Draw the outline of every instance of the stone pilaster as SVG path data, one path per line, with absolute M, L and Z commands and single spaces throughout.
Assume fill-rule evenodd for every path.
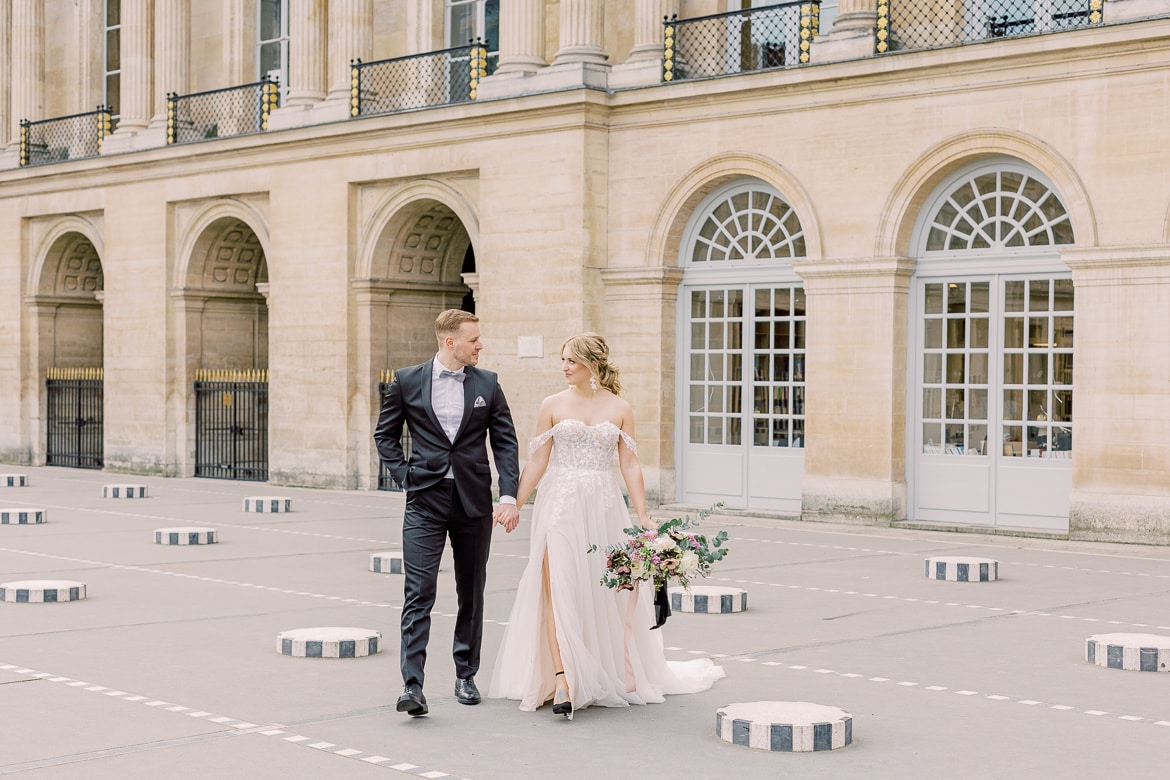
M 809 61 L 818 63 L 870 57 L 874 54 L 878 24 L 878 3 L 885 3 L 888 10 L 890 0 L 840 0 L 838 15 L 831 30 L 822 30 L 812 44 Z
M 44 48 L 43 36 L 44 20 L 43 3 L 39 0 L 13 0 L 11 18 L 11 112 L 9 118 L 9 147 L 14 150 L 19 149 L 20 121 L 24 119 L 35 121 L 43 118 Z
M 544 0 L 501 0 L 500 25 L 500 58 L 496 74 L 535 72 L 547 64 L 544 53 Z
M 678 15 L 681 0 L 636 0 L 634 23 L 634 43 L 625 62 L 615 66 L 610 74 L 609 87 L 614 88 L 641 86 L 658 83 L 661 79 L 664 33 L 663 18 Z
M 351 61 L 356 58 L 368 61 L 372 59 L 372 37 L 374 6 L 373 0 L 331 0 L 329 7 L 329 18 L 328 75 L 329 91 L 326 100 L 314 109 L 317 121 L 340 121 L 349 117 L 351 90 Z
M 328 32 L 327 0 L 289 0 L 289 81 L 281 107 L 270 115 L 268 128 L 272 130 L 303 126 L 313 121 L 311 112 L 326 96 Z
M 906 517 L 906 363 L 909 281 L 915 264 L 910 259 L 894 257 L 796 261 L 792 265 L 803 280 L 808 310 L 807 328 L 805 473 L 802 491 L 802 517 L 806 519 L 885 524 Z
M 152 82 L 153 76 L 151 0 L 121 0 L 121 105 L 113 107 L 120 117 L 116 134 L 136 133 L 147 126 L 153 113 L 153 99 Z
M 560 0 L 560 49 L 555 56 L 554 64 L 577 63 L 587 63 L 604 64 L 608 58 L 603 46 L 604 34 L 604 7 L 603 0 Z
M 161 132 L 163 136 L 160 145 L 165 145 L 167 110 L 167 93 L 185 94 L 189 93 L 190 43 L 189 36 L 190 0 L 155 0 L 155 40 L 156 44 L 155 73 L 154 114 L 151 120 L 149 132 Z
M 434 13 L 434 3 L 430 0 L 406 0 L 406 24 L 407 54 L 419 54 L 443 48 L 434 38 L 433 33 L 435 28 Z
M 12 60 L 11 34 L 12 30 L 12 3 L 0 3 L 0 132 L 9 133 L 12 126 L 12 82 L 14 70 Z M 0 149 L 7 145 L 10 138 L 4 138 L 0 145 Z

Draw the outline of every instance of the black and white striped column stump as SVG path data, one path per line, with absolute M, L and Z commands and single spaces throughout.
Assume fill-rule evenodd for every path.
M 116 485 L 104 485 L 102 489 L 102 494 L 103 498 L 123 499 L 138 498 L 147 498 L 147 488 L 145 485 L 125 484 L 118 484 Z
M 1114 669 L 1138 671 L 1163 672 L 1170 671 L 1170 637 L 1150 634 L 1130 633 L 1114 633 L 1090 636 L 1086 641 L 1086 660 L 1090 663 Z
M 852 715 L 838 708 L 805 702 L 760 701 L 756 702 L 730 704 L 717 710 L 715 729 L 716 736 L 728 743 L 763 750 L 785 752 L 808 752 L 833 750 L 845 747 L 852 743 Z
M 369 570 L 376 573 L 397 574 L 404 574 L 404 568 L 403 553 L 399 552 L 382 552 L 370 554 Z
M 677 612 L 719 614 L 743 612 L 747 610 L 747 591 L 738 588 L 719 586 L 691 586 L 690 588 L 672 587 L 668 589 L 671 610 Z
M 216 544 L 218 541 L 216 529 L 204 527 L 176 527 L 157 529 L 153 532 L 155 544 L 168 545 L 187 546 Z
M 285 497 L 273 497 L 248 497 L 243 499 L 243 511 L 247 512 L 264 513 L 270 513 L 291 512 L 291 498 Z
M 0 487 L 28 487 L 28 476 L 23 474 L 0 474 Z
M 957 556 L 942 556 L 925 559 L 925 573 L 927 578 L 938 580 L 964 582 L 986 582 L 998 580 L 998 561 L 985 558 Z
M 0 602 L 27 603 L 54 603 L 76 601 L 86 598 L 86 586 L 83 582 L 59 580 L 38 580 L 36 581 L 20 581 L 0 583 Z
M 29 525 L 45 523 L 47 520 L 47 511 L 43 509 L 29 508 L 0 508 L 0 525 Z
M 381 633 L 370 629 L 350 627 L 317 627 L 291 630 L 279 633 L 277 639 L 277 651 L 282 654 L 294 657 L 325 658 L 352 658 L 369 656 L 381 652 Z

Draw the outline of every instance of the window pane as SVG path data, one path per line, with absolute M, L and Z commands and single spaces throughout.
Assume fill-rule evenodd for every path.
M 922 417 L 929 419 L 941 419 L 942 391 L 937 388 L 927 388 L 923 390 L 923 408 Z
M 106 60 L 105 71 L 116 71 L 120 70 L 120 29 L 111 29 L 106 31 Z
M 271 41 L 281 37 L 281 20 L 280 16 L 281 6 L 281 0 L 260 0 L 259 11 L 259 41 Z
M 1054 289 L 1054 302 L 1053 309 L 1056 311 L 1073 311 L 1074 290 L 1072 279 L 1063 279 L 1053 281 Z
M 791 381 L 791 376 L 789 370 L 790 359 L 788 354 L 776 354 L 773 359 L 773 366 L 774 370 L 773 379 L 776 381 Z
M 806 315 L 806 304 L 805 293 L 802 287 L 798 287 L 793 290 L 793 315 L 802 317 Z
M 1050 345 L 1049 338 L 1049 321 L 1047 317 L 1028 317 L 1029 331 L 1029 345 L 1034 348 L 1041 347 L 1047 347 Z
M 927 284 L 925 287 L 925 312 L 928 314 L 937 314 L 942 312 L 942 284 Z
M 728 430 L 727 443 L 730 445 L 738 445 L 742 443 L 741 421 L 737 418 L 729 418 L 727 421 L 727 432 Z
M 1003 416 L 1005 420 L 1021 420 L 1023 413 L 1023 391 L 1018 389 L 1010 389 L 1004 391 L 1004 401 Z
M 1058 422 L 1072 422 L 1073 392 L 1070 390 L 1053 391 L 1053 407 L 1051 410 L 1051 420 Z
M 989 381 L 987 377 L 988 371 L 988 354 L 971 354 L 969 358 L 970 363 L 969 378 L 969 382 L 973 384 L 985 384 Z
M 711 322 L 708 327 L 708 348 L 713 350 L 718 349 L 723 349 L 725 345 L 724 342 L 723 322 Z
M 1022 457 L 1024 453 L 1023 450 L 1024 446 L 1022 436 L 1022 428 L 1018 426 L 1004 426 L 1003 431 L 1003 444 L 1002 455 L 1012 457 Z
M 690 432 L 689 442 L 693 444 L 700 444 L 704 443 L 704 418 L 700 416 L 691 416 L 689 424 Z
M 1069 353 L 1059 353 L 1053 355 L 1053 370 L 1052 383 L 1058 385 L 1071 385 L 1073 378 L 1073 354 Z
M 705 398 L 704 388 L 700 385 L 692 385 L 690 389 L 690 412 L 701 412 L 705 410 L 704 404 Z
M 710 313 L 709 317 L 713 319 L 720 319 L 724 317 L 724 312 L 725 292 L 722 290 L 711 291 L 710 300 Z
M 966 452 L 967 455 L 986 455 L 987 425 L 970 425 L 968 432 L 968 440 Z
M 728 404 L 727 413 L 733 415 L 739 415 L 742 411 L 741 399 L 742 393 L 740 386 L 731 386 L 727 388 L 728 392 Z
M 1010 317 L 1004 319 L 1004 336 L 1003 347 L 1011 349 L 1016 349 L 1024 347 L 1024 319 L 1020 317 Z
M 1027 396 L 1028 400 L 1027 415 L 1026 419 L 1036 421 L 1046 421 L 1048 418 L 1048 393 L 1046 389 L 1039 389 L 1037 390 L 1029 390 Z
M 448 25 L 448 33 L 447 48 L 455 47 L 468 45 L 477 35 L 476 24 L 476 8 L 474 4 L 466 4 L 449 8 Z
M 937 349 L 942 347 L 942 321 L 938 319 L 931 319 L 924 322 L 925 332 L 924 346 L 927 348 Z
M 1005 283 L 1005 310 L 1012 312 L 1022 312 L 1024 309 L 1024 287 L 1025 283 L 1022 281 L 1009 281 Z
M 1004 354 L 1004 384 L 1019 384 L 1023 383 L 1023 354 Z
M 487 48 L 492 52 L 498 51 L 499 34 L 500 0 L 487 0 L 485 6 L 484 37 L 487 43 Z
M 987 318 L 972 318 L 970 321 L 971 337 L 970 347 L 977 349 L 986 349 L 989 345 L 989 322 Z
M 1034 280 L 1029 283 L 1029 311 L 1036 312 L 1049 311 L 1049 284 L 1047 280 L 1040 281 Z
M 1028 358 L 1029 371 L 1028 378 L 1028 384 L 1048 384 L 1048 356 L 1046 352 L 1036 354 L 1030 354 Z
M 988 415 L 987 400 L 987 390 L 981 389 L 973 389 L 969 391 L 968 419 L 979 420 L 986 420 Z
M 941 453 L 942 436 L 942 427 L 940 423 L 923 423 L 923 452 L 930 454 L 937 454 Z
M 947 309 L 948 313 L 966 313 L 966 295 L 967 285 L 963 283 L 952 283 L 948 285 L 948 296 Z
M 961 348 L 965 347 L 966 319 L 947 319 L 947 348 Z
M 708 419 L 708 443 L 713 444 L 723 444 L 723 417 L 713 417 Z
M 106 0 L 106 15 L 105 24 L 108 26 L 120 25 L 120 0 Z
M 956 420 L 965 418 L 965 391 L 961 389 L 948 388 L 946 392 L 946 419 Z
M 947 366 L 947 382 L 953 384 L 965 383 L 964 362 L 964 355 L 960 353 L 958 354 L 950 354 L 946 356 Z
M 691 305 L 691 318 L 701 318 L 705 317 L 706 311 L 706 293 L 702 291 L 694 291 L 691 296 L 692 300 Z
M 987 313 L 989 310 L 989 290 L 990 286 L 988 282 L 979 282 L 971 284 L 971 298 L 970 311 L 973 313 Z
M 1073 317 L 1055 317 L 1053 320 L 1053 345 L 1057 347 L 1069 348 L 1073 347 Z
M 923 377 L 923 382 L 927 384 L 938 384 L 942 382 L 942 356 L 939 354 L 924 354 Z

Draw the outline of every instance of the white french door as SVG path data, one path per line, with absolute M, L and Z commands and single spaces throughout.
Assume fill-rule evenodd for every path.
M 685 343 L 685 392 L 682 497 L 688 503 L 724 502 L 729 508 L 755 508 L 798 513 L 802 490 L 805 386 L 804 381 L 806 318 L 803 288 L 792 284 L 742 284 L 689 287 L 684 291 L 688 313 Z
M 917 286 L 919 363 L 916 367 L 915 518 L 923 520 L 1064 530 L 1067 524 L 1072 468 L 1073 350 L 1074 297 L 1071 278 L 996 274 L 920 280 Z

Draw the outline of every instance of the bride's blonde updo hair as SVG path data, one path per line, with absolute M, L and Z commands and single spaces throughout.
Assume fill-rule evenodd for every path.
M 597 333 L 587 332 L 570 337 L 563 345 L 562 352 L 566 349 L 577 363 L 588 367 L 597 380 L 598 385 L 617 395 L 621 393 L 622 386 L 619 379 L 620 371 L 618 366 L 609 360 L 609 348 L 604 338 Z

